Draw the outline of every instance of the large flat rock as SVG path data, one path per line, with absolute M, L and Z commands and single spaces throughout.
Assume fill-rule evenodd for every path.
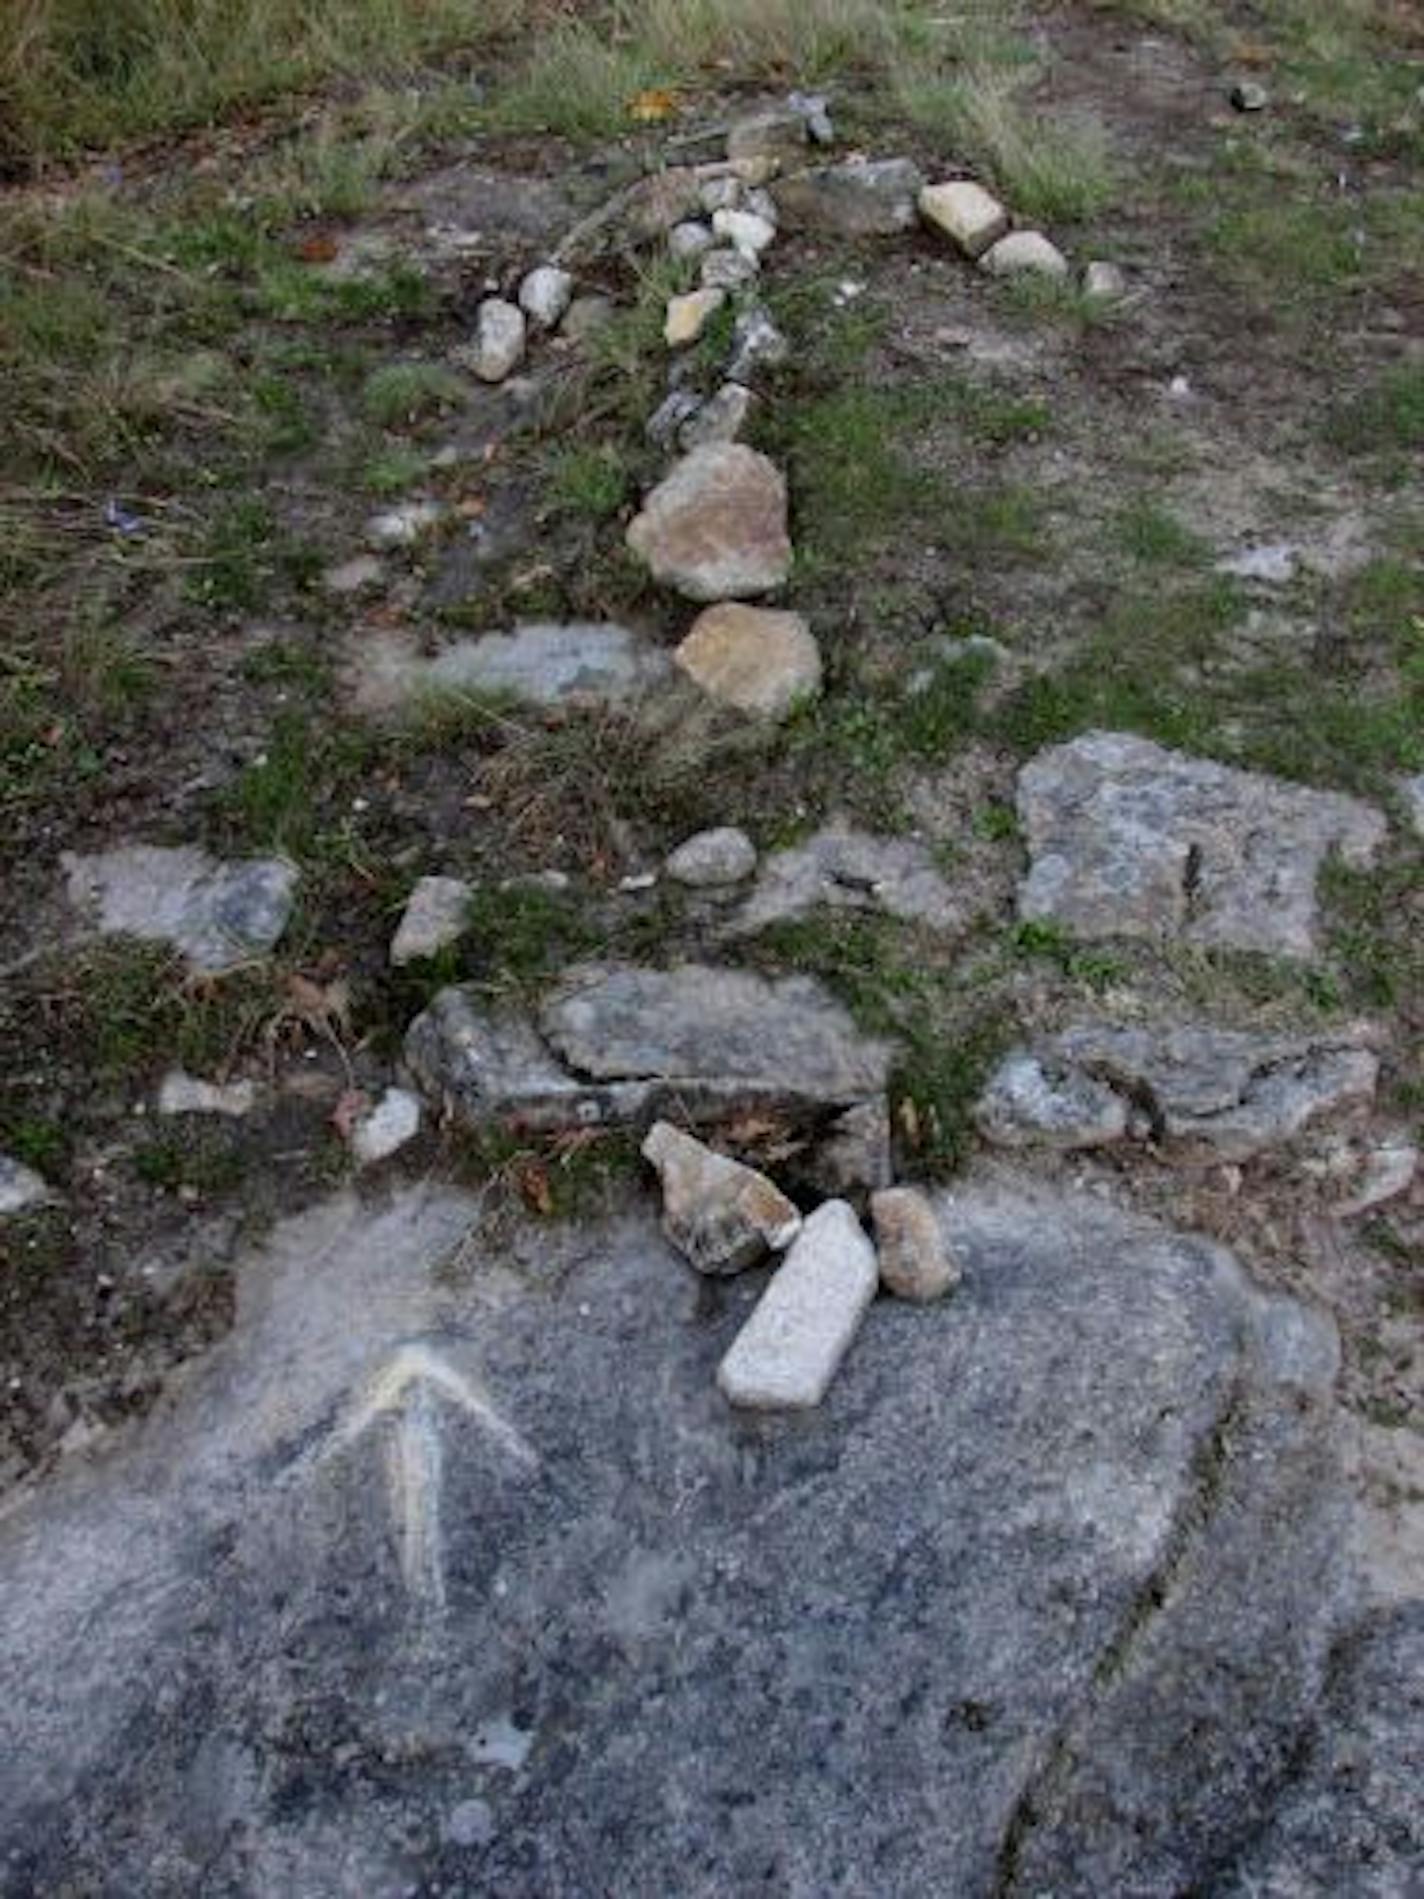
M 454 641 L 436 654 L 426 654 L 405 636 L 385 635 L 363 641 L 353 656 L 352 670 L 355 698 L 366 711 L 390 710 L 431 697 L 481 694 L 541 706 L 622 703 L 640 696 L 671 675 L 669 656 L 629 629 L 611 622 L 529 623 L 506 633 L 498 632 Z
M 1317 875 L 1332 852 L 1354 867 L 1368 867 L 1387 835 L 1383 814 L 1355 798 L 1303 787 L 1173 752 L 1135 735 L 1097 732 L 1050 749 L 1025 765 L 1019 776 L 1018 807 L 1032 861 L 1020 894 L 1020 912 L 1028 920 L 1050 920 L 1081 936 L 1162 938 L 1306 959 L 1316 952 Z
M 939 1205 L 966 1278 L 949 1306 L 876 1302 L 820 1411 L 794 1419 L 737 1416 L 715 1388 L 715 1371 L 759 1293 L 762 1274 L 714 1287 L 674 1259 L 645 1213 L 580 1231 L 477 1235 L 472 1196 L 406 1190 L 382 1210 L 343 1198 L 282 1225 L 239 1266 L 236 1328 L 158 1410 L 90 1465 L 75 1460 L 0 1517 L 0 1848 L 5 1890 L 247 1894 L 590 1893 L 1162 1894 L 1224 1887 L 1241 1864 L 1320 1864 L 1290 1783 L 1333 1745 L 1315 1714 L 1347 1594 L 1348 1529 L 1333 1450 L 1333 1335 L 1301 1307 L 1253 1294 L 1227 1254 L 1098 1205 L 990 1176 Z M 1372 1754 L 1419 1748 L 1402 1650 L 1381 1657 L 1338 1721 L 1355 1770 L 1328 1783 L 1333 1838 L 1367 1823 L 1400 1848 L 1419 1788 Z M 1402 1890 L 1343 1881 L 1325 1842 L 1324 1891 Z
M 64 854 L 68 900 L 86 925 L 102 935 L 123 935 L 172 945 L 198 973 L 217 973 L 267 954 L 279 940 L 289 920 L 299 875 L 294 864 L 275 858 L 220 862 L 195 846 L 122 845 L 94 854 Z

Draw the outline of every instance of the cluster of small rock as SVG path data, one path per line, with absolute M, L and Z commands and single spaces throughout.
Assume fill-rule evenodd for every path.
M 901 1298 L 922 1304 L 939 1298 L 957 1286 L 961 1274 L 930 1199 L 916 1188 L 888 1186 L 870 1194 L 874 1245 L 847 1199 L 830 1198 L 805 1217 L 767 1175 L 712 1149 L 666 1120 L 650 1128 L 641 1149 L 661 1179 L 664 1235 L 696 1271 L 711 1276 L 730 1276 L 781 1254 L 771 1281 L 719 1366 L 716 1383 L 732 1405 L 757 1409 L 809 1408 L 820 1404 L 880 1285 Z

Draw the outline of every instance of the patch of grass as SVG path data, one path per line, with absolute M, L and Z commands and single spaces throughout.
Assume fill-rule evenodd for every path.
M 525 995 L 537 992 L 568 963 L 599 949 L 601 935 L 574 894 L 518 884 L 509 887 L 481 890 L 471 908 L 466 960 L 481 982 L 496 990 Z
M 1352 454 L 1424 452 L 1424 363 L 1404 363 L 1384 374 L 1355 396 L 1332 409 L 1327 425 L 1328 438 L 1337 446 Z
M 362 466 L 360 477 L 361 485 L 367 492 L 382 498 L 398 496 L 420 481 L 429 471 L 429 456 L 423 452 L 405 445 L 393 445 L 368 458 Z
M 374 741 L 367 731 L 333 722 L 328 709 L 314 710 L 304 706 L 284 708 L 277 717 L 265 751 L 217 800 L 217 817 L 235 847 L 254 850 L 272 849 L 302 860 L 342 847 L 348 806 L 370 763 Z
M 1204 560 L 1207 551 L 1203 542 L 1161 503 L 1140 496 L 1120 512 L 1115 523 L 1115 537 L 1124 552 L 1137 561 L 1148 564 L 1180 567 L 1198 565 Z
M 557 450 L 549 463 L 547 495 L 559 513 L 601 521 L 616 515 L 629 493 L 631 474 L 623 453 L 614 442 L 572 443 Z
M 232 1190 L 239 1183 L 245 1170 L 239 1132 L 234 1128 L 188 1122 L 162 1129 L 134 1149 L 131 1162 L 138 1177 L 149 1185 L 171 1192 L 186 1191 L 203 1195 L 218 1195 Z
M 1124 967 L 1120 960 L 1107 952 L 1079 946 L 1051 921 L 1031 920 L 1019 924 L 1011 930 L 1010 941 L 1014 954 L 1021 959 L 1045 958 L 1055 964 L 1065 976 L 1099 993 L 1123 979 Z
M 886 816 L 893 816 L 892 780 L 904 767 L 944 764 L 980 723 L 979 692 L 993 668 L 992 656 L 981 651 L 934 661 L 912 691 L 902 679 L 850 680 L 801 710 L 786 728 L 789 752 L 822 766 L 830 764 L 842 801 L 872 800 Z
M 436 363 L 412 361 L 390 363 L 377 368 L 367 377 L 362 394 L 362 405 L 367 417 L 378 426 L 394 429 L 414 423 L 444 410 L 459 406 L 467 397 L 466 385 L 452 371 Z
M 641 91 L 669 84 L 676 76 L 641 44 L 610 35 L 606 24 L 568 17 L 539 35 L 526 63 L 490 108 L 494 124 L 511 129 L 552 132 L 572 138 L 594 139 L 612 135 L 630 124 L 630 104 Z
M 1356 871 L 1332 859 L 1322 873 L 1320 888 L 1326 918 L 1331 961 L 1353 1006 L 1373 1010 L 1402 1011 L 1406 1020 L 1417 1021 L 1424 1006 L 1424 883 L 1421 879 L 1421 854 L 1416 847 L 1395 852 L 1389 861 L 1368 871 Z M 1417 1086 L 1424 1082 L 1424 1054 L 1416 1037 L 1409 1047 L 1402 1080 Z

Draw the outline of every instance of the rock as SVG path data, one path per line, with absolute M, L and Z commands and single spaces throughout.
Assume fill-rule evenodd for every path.
M 608 328 L 617 315 L 617 306 L 611 298 L 602 295 L 590 294 L 574 298 L 562 324 L 562 336 L 569 342 L 576 345 L 585 345 Z
M 713 229 L 717 237 L 728 242 L 742 255 L 754 260 L 773 243 L 776 235 L 776 224 L 751 212 L 722 207 L 713 213 Z
M 774 199 L 769 191 L 762 187 L 751 187 L 744 190 L 740 209 L 761 219 L 775 231 L 778 223 L 778 216 Z
M 699 199 L 702 210 L 713 217 L 720 211 L 733 208 L 740 202 L 743 188 L 739 179 L 729 172 L 708 179 L 700 186 Z
M 1424 838 L 1424 772 L 1399 780 L 1398 789 L 1410 825 L 1417 836 Z
M 984 253 L 980 261 L 982 268 L 995 277 L 1007 277 L 1025 275 L 1041 275 L 1064 280 L 1069 274 L 1069 265 L 1060 251 L 1043 235 L 1035 231 L 1015 231 L 1001 238 Z
M 685 451 L 735 440 L 741 432 L 754 401 L 752 392 L 739 383 L 727 382 L 706 402 L 694 408 L 693 412 L 681 421 L 677 431 L 679 444 Z
M 677 225 L 669 232 L 668 243 L 670 254 L 679 261 L 688 261 L 696 259 L 714 247 L 716 240 L 710 226 L 694 219 Z
M 740 314 L 734 324 L 732 354 L 727 373 L 730 381 L 741 384 L 751 383 L 760 369 L 777 367 L 788 359 L 790 350 L 789 342 L 764 309 L 757 306 Z
M 663 1195 L 662 1229 L 669 1241 L 699 1273 L 716 1276 L 735 1274 L 758 1262 L 768 1251 L 779 1252 L 791 1244 L 802 1226 L 800 1212 L 765 1175 L 713 1151 L 666 1121 L 655 1122 L 644 1139 L 640 1152 L 658 1171 Z
M 606 1081 L 640 1078 L 667 1083 L 687 1079 L 724 1083 L 749 1095 L 848 1106 L 884 1090 L 888 1055 L 885 1045 L 860 1036 L 845 1010 L 814 980 L 803 978 L 764 979 L 749 972 L 686 963 L 664 972 L 626 964 L 589 964 L 570 971 L 545 1003 L 539 1022 L 546 1041 L 575 1072 Z
M 701 400 L 689 390 L 679 388 L 671 390 L 645 424 L 645 432 L 649 439 L 660 446 L 666 447 L 678 436 L 682 427 L 698 415 L 703 406 Z
M 555 328 L 567 311 L 572 300 L 574 279 L 570 272 L 554 265 L 545 264 L 532 269 L 522 280 L 518 294 L 519 306 L 530 320 L 545 330 Z
M 501 298 L 488 298 L 479 307 L 476 319 L 476 341 L 469 363 L 473 373 L 482 381 L 493 384 L 504 381 L 524 358 L 526 344 L 526 323 L 523 310 Z
M 805 620 L 798 614 L 723 603 L 702 613 L 673 655 L 675 662 L 708 696 L 742 713 L 779 721 L 820 692 L 822 671 L 819 648 Z
M 894 1183 L 889 1102 L 882 1094 L 845 1110 L 822 1130 L 808 1161 L 798 1162 L 796 1177 L 821 1197 L 844 1197 L 858 1200 L 864 1195 Z
M 1277 542 L 1245 548 L 1235 554 L 1223 558 L 1216 563 L 1217 571 L 1245 580 L 1275 585 L 1288 583 L 1295 575 L 1301 563 L 1303 551 L 1297 543 Z
M 48 1203 L 52 1198 L 49 1187 L 37 1172 L 10 1156 L 0 1152 L 0 1217 L 18 1214 Z
M 758 265 L 755 256 L 735 249 L 715 249 L 703 256 L 700 267 L 700 281 L 704 290 L 736 290 L 757 279 Z
M 532 623 L 508 632 L 457 640 L 432 657 L 424 654 L 409 639 L 396 636 L 364 641 L 356 662 L 356 698 L 365 710 L 394 709 L 432 695 L 454 693 L 508 696 L 523 703 L 542 705 L 630 703 L 669 677 L 670 663 L 664 651 L 645 642 L 633 631 L 615 624 L 575 622 L 571 623 Z
M 1023 918 L 1050 920 L 1078 935 L 1165 938 L 1305 958 L 1315 952 L 1316 876 L 1332 850 L 1355 868 L 1368 868 L 1386 835 L 1382 814 L 1358 800 L 1199 760 L 1130 734 L 1090 733 L 1042 753 L 1019 772 L 1018 810 L 1032 861 L 1018 901 Z
M 959 1284 L 962 1272 L 946 1241 L 934 1205 L 928 1195 L 914 1187 L 888 1187 L 871 1195 L 871 1206 L 880 1281 L 895 1296 L 914 1303 L 927 1303 L 938 1299 Z
M 921 219 L 950 238 L 967 257 L 976 258 L 1009 230 L 1009 218 L 1002 205 L 981 186 L 971 180 L 961 179 L 924 187 L 918 195 L 917 204 Z
M 372 546 L 382 549 L 412 548 L 446 520 L 448 511 L 442 503 L 431 501 L 413 501 L 402 504 L 371 517 L 366 524 L 366 538 Z
M 724 288 L 701 289 L 672 297 L 668 302 L 664 330 L 664 340 L 670 348 L 684 348 L 696 342 L 713 316 L 722 308 L 727 298 Z
M 1406 1131 L 1395 1129 L 1378 1138 L 1357 1143 L 1349 1157 L 1355 1162 L 1350 1192 L 1336 1202 L 1335 1211 L 1340 1218 L 1356 1218 L 1409 1193 L 1419 1171 L 1420 1150 Z
M 878 1277 L 876 1255 L 849 1204 L 830 1199 L 805 1220 L 801 1232 L 718 1368 L 716 1384 L 731 1404 L 742 1408 L 769 1409 L 812 1408 L 821 1402 L 874 1297 Z
M 1230 102 L 1237 111 L 1245 113 L 1257 112 L 1265 109 L 1269 103 L 1269 95 L 1265 88 L 1257 82 L 1246 81 L 1233 84 L 1230 93 Z
M 831 145 L 835 138 L 834 128 L 828 110 L 828 101 L 824 95 L 812 95 L 794 91 L 787 97 L 787 109 L 794 112 L 804 120 L 809 137 L 817 145 Z
M 67 872 L 69 900 L 102 935 L 124 934 L 144 940 L 172 943 L 198 973 L 219 973 L 266 954 L 280 938 L 290 917 L 298 875 L 294 865 L 274 858 L 222 863 L 193 847 L 170 848 L 136 845 L 118 847 L 95 855 L 65 854 L 61 860 Z
M 422 1111 L 419 1098 L 407 1090 L 392 1086 L 385 1090 L 379 1102 L 356 1121 L 349 1141 L 355 1158 L 363 1166 L 376 1164 L 390 1157 L 419 1133 Z
M 346 597 L 373 589 L 381 584 L 384 574 L 382 563 L 373 555 L 358 555 L 343 563 L 327 568 L 321 576 L 321 584 L 324 591 L 335 597 Z
M 466 880 L 448 876 L 423 876 L 415 885 L 407 901 L 390 948 L 390 962 L 397 968 L 419 958 L 428 957 L 457 941 L 469 928 L 472 887 Z
M 1113 262 L 1102 260 L 1093 260 L 1088 263 L 1084 271 L 1083 286 L 1085 295 L 1098 301 L 1107 302 L 1119 301 L 1126 293 L 1127 283 L 1125 273 Z
M 675 881 L 693 888 L 717 888 L 737 884 L 752 874 L 757 860 L 756 848 L 743 830 L 732 827 L 720 827 L 695 834 L 671 853 L 666 861 L 666 872 Z
M 765 860 L 757 886 L 734 922 L 736 931 L 749 933 L 822 907 L 859 910 L 878 910 L 905 921 L 917 921 L 942 932 L 962 932 L 968 920 L 965 908 L 938 872 L 930 848 L 915 839 L 874 836 L 837 819 L 802 844 L 774 853 Z
M 444 1830 L 446 1839 L 453 1845 L 460 1848 L 475 1848 L 487 1846 L 495 1836 L 497 1830 L 493 1812 L 488 1802 L 477 1797 L 458 1802 L 448 1814 Z
M 192 1076 L 181 1069 L 172 1069 L 164 1077 L 158 1094 L 157 1111 L 162 1117 L 190 1114 L 212 1114 L 240 1119 L 250 1113 L 256 1104 L 257 1092 L 254 1083 L 248 1080 L 217 1084 Z
M 729 127 L 727 137 L 727 156 L 734 163 L 763 159 L 789 168 L 804 162 L 808 137 L 807 115 L 789 107 L 762 111 L 737 120 Z
M 917 166 L 905 159 L 859 160 L 809 170 L 779 181 L 773 190 L 778 212 L 788 229 L 852 238 L 881 235 L 899 235 L 915 227 L 919 197 L 926 183 Z
M 727 600 L 766 592 L 782 584 L 790 572 L 792 551 L 787 532 L 787 498 L 784 477 L 764 455 L 733 442 L 697 448 L 681 459 L 648 497 L 627 531 L 628 546 L 650 569 L 655 579 L 695 601 Z
M 1058 1069 L 1020 1048 L 1003 1057 L 975 1108 L 975 1121 L 986 1140 L 1012 1148 L 1037 1144 L 1068 1150 L 1107 1145 L 1125 1138 L 1129 1123 L 1129 1106 L 1110 1086 L 1074 1071 Z

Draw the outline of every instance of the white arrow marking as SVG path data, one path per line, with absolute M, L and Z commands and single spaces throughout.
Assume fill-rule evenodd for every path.
M 529 1471 L 539 1468 L 538 1455 L 469 1378 L 459 1373 L 423 1343 L 404 1344 L 373 1379 L 365 1395 L 334 1433 L 325 1455 L 348 1446 L 387 1416 L 395 1420 L 388 1442 L 387 1463 L 392 1512 L 398 1531 L 402 1573 L 409 1593 L 417 1602 L 438 1610 L 445 1602 L 443 1543 L 440 1519 L 443 1449 L 434 1400 L 437 1393 L 474 1419 L 513 1461 Z

